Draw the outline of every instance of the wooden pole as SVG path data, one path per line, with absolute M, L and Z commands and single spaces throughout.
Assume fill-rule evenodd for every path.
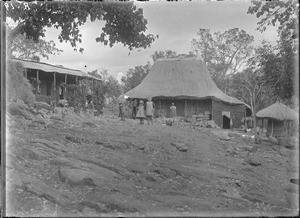
M 264 118 L 262 118 L 262 132 L 263 134 L 264 122 Z
M 272 123 L 271 136 L 273 136 L 273 120 L 272 118 Z
M 25 70 L 24 74 L 26 79 L 27 79 L 27 68 L 25 68 Z
M 184 112 L 184 116 L 186 120 L 187 114 L 187 100 L 185 100 Z
M 54 87 L 53 88 L 54 91 L 56 91 L 56 73 L 54 73 L 54 77 L 53 84 Z
M 64 93 L 64 100 L 66 100 L 66 95 L 67 89 L 66 84 L 67 86 L 67 74 L 65 74 L 65 80 Z
M 40 89 L 39 84 L 39 70 L 37 70 L 37 88 L 38 94 Z
M 159 100 L 159 117 L 161 117 L 161 100 Z
M 55 101 L 54 104 L 56 107 L 57 99 L 56 84 L 56 74 L 54 71 L 54 75 L 53 79 L 54 77 L 53 84 L 54 97 Z

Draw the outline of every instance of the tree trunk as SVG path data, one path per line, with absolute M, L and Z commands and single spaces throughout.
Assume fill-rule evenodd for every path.
M 257 119 L 256 115 L 257 109 L 257 104 L 256 93 L 254 93 L 253 96 L 253 122 L 254 128 L 255 142 L 256 144 L 260 143 L 259 137 L 257 131 Z

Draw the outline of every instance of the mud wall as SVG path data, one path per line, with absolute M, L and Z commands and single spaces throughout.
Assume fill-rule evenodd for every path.
M 156 99 L 152 101 L 154 102 L 156 107 L 155 113 L 158 117 L 160 113 L 164 117 L 170 118 L 170 107 L 173 102 L 177 109 L 177 116 L 181 116 L 184 117 L 185 115 L 190 118 L 193 114 L 197 114 L 201 113 L 204 114 L 205 111 L 210 111 L 211 113 L 211 104 L 212 100 L 208 99 L 202 100 L 186 100 L 187 102 L 187 106 L 186 115 L 185 112 L 185 100 L 181 100 L 163 99 Z
M 220 101 L 212 100 L 212 118 L 215 122 L 216 124 L 222 128 L 223 128 L 223 118 L 222 111 L 230 111 L 230 118 L 232 119 L 233 125 L 230 127 L 232 128 L 236 128 L 240 127 L 243 123 L 241 122 L 244 117 L 245 117 L 246 113 L 246 106 L 244 105 L 231 105 Z
M 273 119 L 268 119 L 267 133 L 266 131 L 267 136 L 271 136 L 269 135 L 280 137 L 284 136 L 285 132 L 285 123 L 282 121 L 277 120 Z M 273 126 L 273 134 L 272 131 L 272 124 Z

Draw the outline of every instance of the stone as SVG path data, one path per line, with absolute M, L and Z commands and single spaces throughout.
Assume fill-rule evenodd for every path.
M 137 212 L 138 210 L 138 206 L 142 207 L 141 206 L 143 205 L 139 200 L 129 196 L 126 196 L 120 193 L 115 193 L 117 194 L 102 195 L 104 194 L 93 194 L 90 196 L 88 196 L 88 200 L 91 202 L 100 202 L 105 205 L 106 208 L 111 212 L 115 210 L 115 211 L 120 212 Z
M 79 143 L 79 144 L 85 141 L 83 138 L 76 137 L 72 136 L 66 136 L 66 139 L 74 143 Z
M 206 121 L 206 128 L 215 128 L 219 126 L 215 124 L 214 120 L 210 120 Z
M 242 146 L 242 148 L 243 150 L 251 152 L 253 149 L 253 147 L 246 145 Z
M 91 128 L 97 128 L 99 127 L 95 124 L 91 122 L 83 122 L 83 126 L 87 126 Z
M 73 161 L 78 162 L 79 159 L 82 162 L 88 163 L 92 164 L 92 166 L 105 168 L 114 172 L 118 174 L 122 174 L 120 173 L 124 171 L 124 169 L 115 165 L 112 165 L 107 162 L 108 161 L 103 161 L 100 159 L 95 159 L 94 157 L 87 155 L 83 154 L 71 153 L 66 153 L 66 157 L 76 158 L 76 160 L 74 159 L 72 159 Z
M 173 125 L 171 124 L 173 124 L 171 120 L 167 120 L 165 121 L 166 125 L 171 126 Z
M 166 178 L 172 178 L 176 176 L 177 174 L 176 172 L 170 169 L 166 168 L 159 168 L 154 170 L 153 171 L 153 172 L 158 174 Z
M 188 150 L 186 145 L 183 143 L 171 143 L 171 145 L 176 147 L 179 151 L 184 152 L 186 152 Z
M 37 160 L 43 160 L 45 157 L 41 152 L 37 151 L 33 151 L 32 149 L 28 148 L 22 148 L 21 150 L 22 156 L 25 156 L 30 159 Z
M 96 209 L 93 209 L 89 207 L 84 207 L 81 212 L 81 214 L 85 217 L 99 217 L 99 215 L 96 211 Z
M 67 206 L 71 204 L 76 201 L 77 201 L 77 199 L 76 195 L 64 190 L 58 190 L 51 187 L 36 178 L 24 173 L 13 170 L 13 172 L 11 172 L 7 178 L 8 178 L 8 183 L 15 186 L 24 187 L 25 190 L 36 195 L 40 197 L 43 197 L 50 201 L 60 205 L 63 206 Z
M 60 169 L 59 171 L 59 175 L 62 181 L 64 181 L 69 184 L 72 185 L 79 185 L 98 186 L 102 186 L 106 183 L 108 183 L 116 178 L 118 178 L 118 174 L 114 172 L 107 169 L 96 166 L 92 168 L 82 168 L 78 169 L 74 168 Z
M 230 132 L 228 134 L 229 137 L 235 137 L 239 134 L 237 134 Z
M 37 111 L 39 112 L 36 112 L 42 115 L 45 115 L 49 113 L 49 111 L 43 108 Z
M 31 114 L 36 115 L 38 114 L 38 111 L 34 108 L 30 107 L 29 109 L 28 107 L 28 110 Z
M 44 109 L 48 110 L 48 111 L 52 110 L 51 106 L 48 104 L 44 102 L 36 102 L 35 101 L 34 106 L 37 110 Z
M 148 169 L 149 168 L 144 165 L 140 164 L 132 164 L 128 166 L 127 165 L 127 169 L 132 172 L 135 173 L 142 173 L 147 172 Z
M 299 185 L 299 179 L 290 179 L 290 182 L 294 184 Z
M 278 141 L 275 137 L 271 136 L 269 138 L 268 136 L 268 141 L 274 144 L 278 144 Z
M 261 165 L 261 161 L 259 157 L 258 156 L 253 154 L 249 154 L 248 157 L 245 158 L 245 160 L 249 165 L 253 166 L 257 166 Z
M 26 107 L 23 105 L 18 104 L 18 103 L 13 102 L 8 104 L 7 105 L 7 110 L 11 115 L 16 116 L 22 116 L 26 119 L 32 120 L 33 119 L 33 115 L 29 112 L 28 112 Z
M 63 120 L 60 116 L 55 114 L 56 115 L 53 115 L 49 118 L 51 119 L 60 121 Z
M 216 135 L 219 139 L 227 141 L 231 140 L 231 137 L 229 137 L 227 132 L 223 131 L 212 131 L 212 133 Z
M 44 119 L 41 114 L 39 114 L 34 118 L 34 122 L 45 125 L 46 123 L 45 117 Z
M 83 214 L 85 211 L 84 212 L 85 208 L 87 213 L 88 212 L 90 211 L 91 210 L 87 210 L 87 208 L 89 208 L 101 213 L 105 213 L 109 212 L 105 205 L 105 204 L 100 203 L 88 200 L 85 200 L 80 203 L 80 207 L 83 207 L 82 212 Z M 87 215 L 91 215 L 88 213 L 87 214 Z
M 83 185 L 92 186 L 96 186 L 93 179 L 90 177 L 94 177 L 95 176 L 91 173 L 81 169 L 62 169 L 64 170 L 59 170 L 59 175 L 62 181 L 67 183 L 71 185 Z
M 30 142 L 37 145 L 35 146 L 41 146 L 41 145 L 49 148 L 52 149 L 62 152 L 66 152 L 70 150 L 69 149 L 60 143 L 59 142 L 51 141 L 44 139 L 34 139 Z

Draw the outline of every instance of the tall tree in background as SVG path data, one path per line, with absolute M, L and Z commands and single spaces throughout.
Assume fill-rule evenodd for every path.
M 97 42 L 101 42 L 111 47 L 116 43 L 121 43 L 126 46 L 131 50 L 135 48 L 145 48 L 149 47 L 156 37 L 151 34 L 145 35 L 147 21 L 143 16 L 143 10 L 137 7 L 131 2 L 122 3 L 114 2 L 82 2 L 78 1 L 74 2 L 48 2 L 34 1 L 29 3 L 14 1 L 5 3 L 7 17 L 14 21 L 16 25 L 9 33 L 7 37 L 7 48 L 10 49 L 12 43 L 19 34 L 26 35 L 27 39 L 32 39 L 37 43 L 39 38 L 45 36 L 45 27 L 54 27 L 61 30 L 58 39 L 62 42 L 69 42 L 72 47 L 76 50 L 78 49 L 77 44 L 82 42 L 79 27 L 85 24 L 88 18 L 93 22 L 97 20 L 104 21 L 105 24 L 101 31 L 99 29 L 100 34 L 96 39 Z M 79 48 L 79 51 L 83 52 L 83 48 Z
M 213 79 L 216 83 L 218 87 L 226 93 L 228 91 L 229 79 L 230 75 L 237 73 L 246 63 L 249 56 L 253 50 L 252 43 L 254 40 L 253 36 L 251 36 L 244 31 L 237 28 L 233 28 L 226 31 L 222 33 L 218 32 L 211 34 L 209 29 L 199 29 L 197 34 L 197 38 L 192 40 L 192 47 L 194 54 L 195 54 L 203 59 Z
M 254 64 L 252 66 L 246 69 L 242 75 L 240 83 L 239 83 L 242 88 L 245 88 L 246 92 L 248 92 L 249 99 L 250 101 L 250 105 L 252 113 L 253 122 L 254 126 L 255 142 L 258 142 L 258 135 L 256 130 L 257 124 L 257 120 L 255 115 L 257 112 L 261 102 L 262 98 L 263 95 L 264 97 L 264 92 L 267 91 L 266 84 L 268 82 L 268 78 L 266 78 L 261 68 L 256 68 Z
M 52 40 L 48 42 L 42 39 L 39 39 L 38 42 L 34 42 L 32 39 L 28 39 L 24 36 L 22 35 L 18 35 L 12 43 L 11 51 L 11 55 L 16 58 L 25 59 L 29 59 L 37 61 L 40 61 L 40 57 L 49 58 L 49 55 L 57 55 L 64 51 L 57 48 L 55 44 Z
M 291 43 L 287 43 L 284 39 L 284 41 L 279 41 L 277 46 L 272 46 L 266 41 L 261 44 L 263 45 L 256 49 L 256 62 L 259 63 L 265 75 L 268 79 L 267 84 L 273 95 L 275 99 L 280 99 L 288 104 L 292 103 L 289 102 L 292 98 L 294 94 L 295 64 L 294 55 Z M 270 102 L 271 104 L 275 102 Z
M 89 74 L 96 77 L 101 79 L 102 81 L 103 86 L 102 93 L 103 96 L 112 97 L 118 97 L 121 93 L 121 91 L 122 87 L 114 77 L 109 75 L 107 69 L 102 69 L 98 70 L 95 70 L 87 73 Z
M 247 13 L 254 14 L 261 19 L 258 23 L 258 30 L 265 31 L 268 25 L 276 26 L 280 39 L 277 43 L 276 49 L 278 50 L 277 61 L 274 61 L 274 55 L 265 56 L 264 60 L 265 70 L 270 79 L 269 84 L 275 87 L 274 91 L 277 96 L 289 104 L 295 99 L 298 101 L 296 95 L 298 95 L 298 83 L 299 75 L 296 67 L 298 52 L 298 46 L 295 46 L 294 39 L 299 40 L 298 29 L 299 21 L 298 23 L 299 13 L 299 3 L 295 0 L 291 0 L 283 1 L 276 0 L 272 1 L 252 1 Z M 272 69 L 279 64 L 280 66 L 276 72 Z
M 139 85 L 149 72 L 151 67 L 151 65 L 149 61 L 146 65 L 143 65 L 137 66 L 128 70 L 125 76 L 121 77 L 123 78 L 121 79 L 124 87 L 124 92 L 126 92 L 134 88 L 138 85 Z
M 151 57 L 154 62 L 158 59 L 161 58 L 170 58 L 187 57 L 191 57 L 196 56 L 191 52 L 188 53 L 190 54 L 180 54 L 175 51 L 170 50 L 166 50 L 164 51 L 155 51 L 151 56 Z

